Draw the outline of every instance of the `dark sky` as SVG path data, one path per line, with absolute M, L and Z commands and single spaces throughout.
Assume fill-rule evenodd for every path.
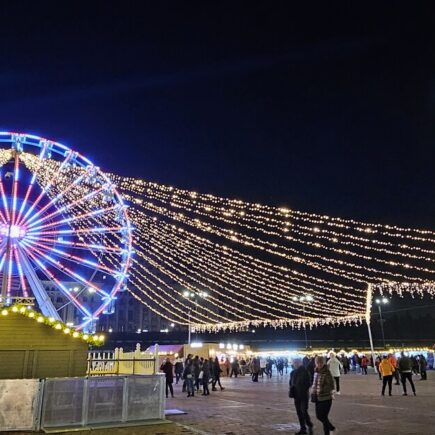
M 104 169 L 200 191 L 342 216 L 433 228 L 435 212 L 435 38 L 434 11 L 430 2 L 372 2 L 307 2 L 306 9 L 296 9 L 291 2 L 153 1 L 69 2 L 26 1 L 1 2 L 0 127 L 10 130 L 26 131 L 59 140 L 87 155 Z

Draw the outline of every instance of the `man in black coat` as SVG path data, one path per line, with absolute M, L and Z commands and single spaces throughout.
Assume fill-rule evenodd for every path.
M 303 365 L 301 359 L 293 359 L 293 370 L 290 375 L 289 388 L 289 397 L 294 399 L 295 408 L 297 413 L 300 424 L 300 431 L 296 433 L 299 435 L 306 434 L 313 434 L 313 424 L 308 413 L 309 395 L 309 390 L 311 383 L 310 375 L 307 369 Z

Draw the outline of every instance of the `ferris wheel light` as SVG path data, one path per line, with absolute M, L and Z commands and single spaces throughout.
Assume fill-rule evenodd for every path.
M 4 316 L 8 315 L 8 310 L 4 309 L 1 311 L 2 316 L 3 315 Z
M 15 306 L 13 306 L 12 309 L 13 312 L 18 312 L 18 308 Z
M 37 322 L 42 323 L 44 320 L 45 319 L 41 316 L 40 315 L 37 319 Z
M 75 338 L 79 337 L 79 333 L 76 331 L 74 332 L 73 332 L 72 336 Z

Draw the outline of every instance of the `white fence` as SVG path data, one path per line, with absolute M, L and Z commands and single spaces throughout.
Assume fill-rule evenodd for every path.
M 141 350 L 140 344 L 137 344 L 134 352 L 124 352 L 122 348 L 117 348 L 112 352 L 90 352 L 88 355 L 88 365 L 87 374 L 91 376 L 102 375 L 149 375 L 158 373 L 159 368 L 158 365 L 159 360 L 158 351 L 158 345 L 156 345 L 153 353 Z

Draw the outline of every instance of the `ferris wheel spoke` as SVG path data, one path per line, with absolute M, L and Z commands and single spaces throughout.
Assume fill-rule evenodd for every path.
M 14 255 L 16 266 L 17 264 L 18 273 L 24 297 L 28 297 L 28 294 L 26 282 L 24 275 L 20 258 L 18 252 L 17 246 L 15 244 L 14 246 L 13 255 Z
M 48 279 L 50 281 L 54 282 L 59 289 L 74 305 L 80 312 L 86 316 L 91 316 L 90 311 L 72 294 L 68 290 L 61 281 L 57 279 L 55 275 L 27 248 L 21 245 L 18 250 L 20 254 L 23 264 L 26 264 L 26 259 L 28 263 L 26 268 L 28 272 L 29 283 L 33 281 L 37 288 L 39 283 L 40 288 L 42 286 L 33 269 L 30 263 L 30 261 L 37 266 Z M 51 300 L 50 299 L 42 287 L 42 293 L 46 295 L 48 305 L 50 305 Z M 56 315 L 50 314 L 60 319 L 60 317 L 53 305 L 53 307 Z M 41 305 L 41 304 L 38 300 L 38 304 Z
M 42 165 L 43 159 L 48 148 L 48 144 L 47 141 L 44 141 L 39 156 L 39 163 L 38 167 L 34 173 L 33 172 L 31 180 L 27 188 L 25 196 L 18 213 L 17 220 L 17 225 L 21 224 L 20 223 L 22 214 L 27 204 L 27 202 L 33 188 L 37 175 L 38 170 L 40 169 Z
M 30 224 L 31 219 L 28 220 L 27 223 L 30 228 L 35 225 L 43 223 L 52 218 L 70 210 L 79 203 L 90 200 L 100 193 L 104 189 L 101 188 L 91 192 L 84 196 L 63 207 L 59 208 L 55 211 L 46 215 Z
M 53 247 L 51 247 L 42 243 L 35 243 L 37 246 L 47 253 L 52 253 L 59 257 L 69 260 L 79 265 L 84 266 L 93 270 L 98 270 L 102 272 L 105 272 L 112 275 L 116 273 L 114 269 L 87 259 L 65 252 Z
M 2 179 L 0 181 L 0 194 L 2 198 L 3 207 L 5 212 L 6 219 L 4 219 L 4 222 L 7 224 L 10 220 L 10 216 L 8 202 L 5 194 L 4 187 Z
M 74 182 L 70 184 L 68 184 L 67 188 L 62 191 L 59 193 L 54 197 L 45 205 L 39 210 L 36 210 L 34 214 L 27 220 L 27 224 L 28 224 L 33 221 L 39 216 L 43 214 L 46 210 L 53 206 L 66 194 L 81 182 L 85 176 L 88 172 L 88 171 L 84 173 L 74 180 Z
M 35 227 L 30 224 L 28 234 L 31 234 L 39 231 L 40 230 L 48 229 L 49 228 L 61 226 L 70 223 L 88 218 L 104 215 L 109 212 L 117 209 L 120 207 L 117 205 L 114 206 L 100 209 L 85 213 L 79 215 L 66 218 L 53 222 Z
M 101 245 L 86 243 L 77 242 L 62 240 L 56 240 L 55 243 L 61 245 L 79 249 L 95 250 L 100 252 L 113 253 L 122 253 L 124 249 L 117 247 L 112 247 Z M 46 238 L 33 236 L 29 235 L 26 235 L 25 240 L 32 244 L 36 244 L 39 242 L 45 242 L 52 243 L 53 239 Z
M 74 272 L 66 266 L 62 264 L 59 260 L 56 260 L 46 253 L 42 251 L 34 246 L 29 246 L 22 242 L 21 246 L 26 245 L 26 248 L 42 257 L 46 260 L 52 264 L 52 266 L 67 276 L 91 288 L 97 292 L 97 293 L 101 294 L 106 297 L 108 296 L 108 293 L 104 291 L 97 286 L 86 279 L 79 274 Z
M 45 236 L 73 236 L 77 234 L 87 234 L 116 233 L 126 231 L 128 227 L 119 226 L 109 227 L 104 227 L 84 228 L 61 230 L 56 230 L 42 231 L 38 232 L 38 235 Z
M 25 221 L 29 215 L 35 208 L 46 194 L 58 177 L 68 163 L 70 161 L 74 154 L 72 151 L 69 151 L 61 164 L 59 168 L 53 175 L 50 179 L 37 198 L 31 205 L 24 215 L 20 222 Z

